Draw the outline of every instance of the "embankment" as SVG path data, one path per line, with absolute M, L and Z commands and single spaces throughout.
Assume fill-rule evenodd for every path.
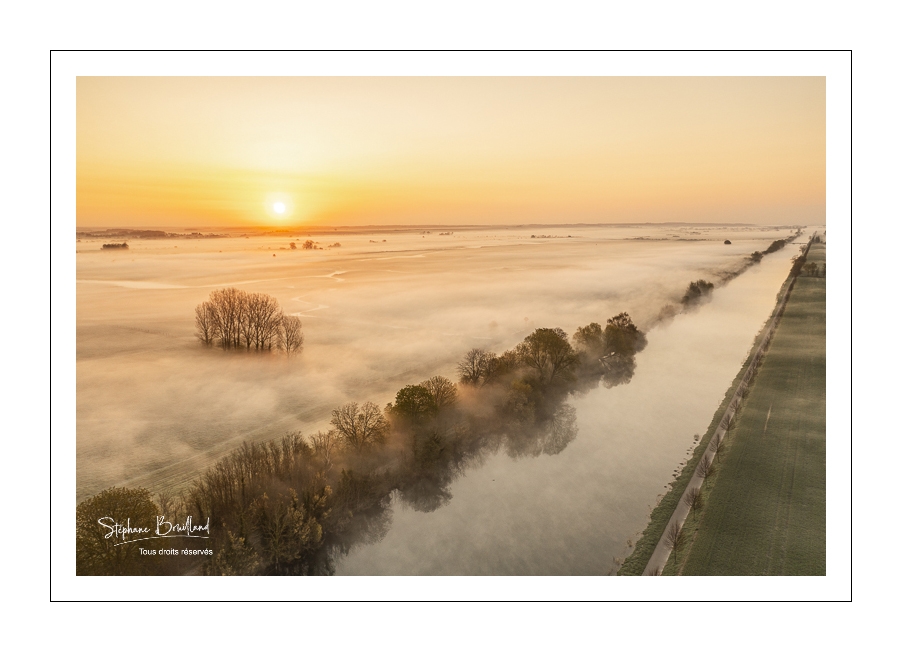
M 665 533 L 672 527 L 682 528 L 691 510 L 684 498 L 693 489 L 702 484 L 700 476 L 696 473 L 700 462 L 705 458 L 713 462 L 719 447 L 718 442 L 725 439 L 725 434 L 750 387 L 752 379 L 763 361 L 765 352 L 773 338 L 797 279 L 796 275 L 799 265 L 795 265 L 778 293 L 776 305 L 767 323 L 757 336 L 748 356 L 715 414 L 706 432 L 680 474 L 671 484 L 671 488 L 653 510 L 648 525 L 629 556 L 618 571 L 618 575 L 659 574 L 665 566 L 670 556 L 671 549 Z M 805 254 L 811 246 L 810 241 Z
M 704 506 L 686 522 L 685 550 L 663 570 L 665 574 L 700 575 L 826 575 L 826 290 L 824 244 L 816 243 L 810 247 L 805 273 L 798 278 L 768 352 L 740 412 L 737 423 L 722 452 L 718 472 L 705 484 Z

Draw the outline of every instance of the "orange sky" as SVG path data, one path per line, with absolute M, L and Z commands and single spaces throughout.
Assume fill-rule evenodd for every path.
M 380 78 L 80 77 L 77 81 L 77 226 L 187 226 L 537 223 L 685 221 L 815 224 L 824 223 L 826 162 L 825 81 L 823 77 L 646 78 L 634 77 Z M 279 200 L 287 206 L 282 216 L 272 210 Z

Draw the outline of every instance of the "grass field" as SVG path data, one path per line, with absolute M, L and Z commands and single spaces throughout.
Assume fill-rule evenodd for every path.
M 624 561 L 618 570 L 617 575 L 627 576 L 634 575 L 642 575 L 652 554 L 695 471 L 697 465 L 722 419 L 733 396 L 751 362 L 751 357 L 761 343 L 766 328 L 761 328 L 749 350 L 749 355 L 737 373 L 731 385 L 725 393 L 720 405 L 714 414 L 704 435 L 697 444 L 692 454 L 665 494 L 651 512 L 648 524 L 635 545 L 632 552 Z M 774 313 L 779 305 L 790 283 L 790 278 L 787 278 L 776 297 Z
M 704 507 L 691 515 L 683 528 L 688 542 L 676 556 L 672 555 L 663 574 L 702 575 L 824 575 L 826 571 L 826 329 L 825 325 L 826 291 L 825 278 L 799 277 L 763 363 L 738 416 L 738 421 L 719 460 L 717 474 L 705 483 Z M 824 265 L 825 245 L 813 245 L 806 260 Z

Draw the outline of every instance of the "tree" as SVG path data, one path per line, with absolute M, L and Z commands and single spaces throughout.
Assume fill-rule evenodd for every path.
M 242 298 L 244 305 L 241 314 L 241 329 L 244 337 L 246 348 L 249 350 L 253 344 L 254 350 L 270 350 L 277 341 L 282 323 L 283 313 L 276 299 L 272 296 L 261 293 L 243 294 Z
M 216 317 L 215 330 L 218 338 L 223 349 L 235 348 L 239 347 L 242 329 L 243 314 L 246 306 L 245 293 L 235 288 L 224 288 L 211 292 L 210 302 L 213 307 L 213 313 Z
M 243 348 L 247 350 L 253 348 L 258 351 L 270 350 L 275 346 L 290 354 L 300 349 L 303 341 L 298 318 L 286 318 L 277 300 L 272 296 L 261 293 L 248 293 L 233 287 L 212 291 L 209 300 L 197 306 L 195 310 L 195 322 L 198 338 L 207 345 L 216 343 L 224 349 Z
M 574 334 L 573 339 L 576 344 L 578 349 L 589 352 L 595 353 L 603 350 L 604 346 L 604 330 L 600 324 L 593 322 L 586 326 L 577 328 Z
M 607 320 L 604 333 L 605 354 L 616 353 L 620 355 L 630 356 L 643 349 L 647 342 L 644 334 L 633 323 L 628 313 L 623 312 Z
M 683 499 L 684 503 L 688 506 L 690 510 L 699 510 L 703 505 L 703 500 L 701 491 L 697 488 L 691 488 L 686 493 Z
M 304 338 L 301 328 L 302 324 L 299 317 L 282 314 L 280 327 L 278 333 L 278 348 L 285 350 L 286 354 L 290 355 L 301 350 L 303 346 Z
M 768 254 L 773 253 L 783 248 L 786 244 L 787 240 L 782 239 L 778 240 L 772 242 L 763 253 Z
M 255 502 L 256 524 L 268 574 L 287 575 L 301 575 L 305 569 L 304 559 L 319 546 L 323 533 L 323 529 L 314 516 L 307 511 L 294 489 L 289 488 L 286 496 L 281 496 L 275 500 L 270 500 L 265 493 Z
M 195 315 L 196 335 L 206 346 L 212 346 L 216 335 L 216 330 L 215 328 L 217 319 L 214 306 L 209 302 L 204 302 L 195 307 Z
M 125 543 L 99 521 L 109 525 L 118 524 L 125 526 L 154 528 L 160 511 L 154 503 L 148 490 L 112 487 L 80 503 L 76 509 L 76 575 L 138 575 L 151 574 L 156 566 L 158 556 L 141 556 L 139 543 Z
M 713 291 L 714 285 L 706 280 L 700 279 L 689 284 L 688 288 L 681 301 L 684 304 L 690 304 L 698 302 L 703 298 L 710 295 Z
M 697 475 L 704 480 L 715 474 L 715 468 L 712 459 L 706 454 L 699 462 L 696 472 Z
M 367 447 L 379 444 L 383 442 L 388 431 L 389 425 L 382 412 L 373 402 L 366 402 L 360 407 L 356 402 L 352 402 L 333 410 L 331 422 L 339 436 L 345 445 L 359 451 Z
M 552 384 L 554 380 L 572 376 L 572 371 L 579 363 L 579 358 L 568 341 L 566 333 L 561 328 L 540 328 L 535 331 L 516 347 L 517 356 L 522 363 L 536 371 L 540 381 L 544 384 Z
M 260 565 L 258 555 L 252 546 L 248 544 L 245 538 L 233 534 L 230 530 L 226 530 L 224 539 L 215 554 L 204 565 L 204 574 L 214 576 L 226 576 L 255 575 Z
M 792 257 L 793 264 L 791 268 L 790 274 L 793 276 L 799 276 L 806 261 L 806 257 L 804 253 L 797 256 Z
M 814 262 L 808 262 L 803 265 L 803 270 L 807 276 L 816 276 L 818 265 Z
M 473 348 L 465 355 L 464 360 L 457 365 L 457 369 L 460 375 L 460 381 L 465 384 L 485 384 L 491 374 L 493 366 L 497 356 L 493 353 L 477 348 Z
M 682 527 L 675 521 L 670 524 L 665 535 L 665 545 L 673 551 L 675 560 L 676 560 L 678 550 L 681 548 L 684 542 L 684 533 Z
M 436 411 L 440 411 L 456 403 L 457 397 L 457 389 L 454 384 L 447 378 L 440 376 L 435 376 L 421 383 L 421 386 L 428 391 Z
M 432 395 L 428 389 L 422 385 L 408 385 L 397 392 L 395 403 L 392 409 L 392 413 L 413 420 L 418 420 L 424 417 L 435 413 L 437 407 Z
M 314 245 L 315 245 L 314 241 L 308 239 L 303 243 L 302 248 L 302 249 L 306 250 L 310 250 L 314 249 Z
M 507 350 L 499 356 L 492 358 L 488 367 L 487 374 L 483 384 L 489 384 L 510 374 L 521 368 L 523 365 L 516 350 Z
M 338 442 L 339 438 L 335 430 L 329 430 L 325 433 L 319 431 L 310 438 L 313 445 L 314 454 L 318 456 L 322 461 L 323 465 L 328 471 L 332 466 L 332 461 Z

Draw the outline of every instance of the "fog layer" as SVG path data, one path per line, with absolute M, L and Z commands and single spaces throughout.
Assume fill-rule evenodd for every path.
M 244 440 L 266 440 L 295 430 L 309 435 L 326 426 L 332 409 L 348 401 L 389 402 L 400 387 L 439 374 L 454 378 L 456 364 L 470 347 L 504 351 L 537 327 L 560 327 L 570 333 L 577 327 L 627 310 L 644 330 L 655 323 L 663 305 L 679 302 L 689 281 L 715 276 L 789 231 L 639 228 L 533 228 L 471 231 L 439 236 L 438 230 L 341 234 L 341 247 L 325 250 L 289 250 L 294 235 L 189 241 L 133 241 L 127 251 L 99 251 L 99 244 L 79 242 L 77 302 L 77 499 L 112 485 L 144 486 L 158 491 L 183 486 L 214 460 Z M 660 478 L 660 462 L 671 464 L 704 414 L 709 418 L 769 308 L 795 247 L 789 246 L 714 293 L 712 304 L 692 315 L 682 315 L 649 332 L 649 348 L 639 356 L 637 374 L 630 386 L 597 390 L 576 402 L 581 434 L 561 455 L 516 461 L 498 455 L 456 482 L 449 505 L 428 514 L 399 511 L 384 543 L 351 554 L 341 572 L 469 572 L 461 554 L 456 565 L 440 565 L 410 548 L 400 570 L 384 558 L 396 536 L 419 548 L 464 513 L 468 528 L 455 528 L 466 543 L 495 549 L 473 572 L 542 572 L 557 555 L 543 553 L 535 535 L 512 537 L 494 547 L 490 525 L 506 527 L 500 513 L 542 516 L 541 503 L 525 499 L 496 511 L 480 480 L 517 479 L 513 486 L 537 480 L 533 464 L 545 465 L 535 489 L 572 505 L 550 516 L 549 527 L 587 545 L 574 525 L 587 513 L 581 495 L 589 495 L 626 519 L 622 524 L 609 513 L 598 537 L 616 548 L 624 532 L 642 525 L 650 484 L 638 491 L 618 486 L 611 465 L 627 474 Z M 201 347 L 194 336 L 193 309 L 215 289 L 232 285 L 275 296 L 286 312 L 302 318 L 306 348 L 295 358 L 228 352 Z M 587 567 L 583 553 L 575 567 L 603 573 L 607 558 Z M 546 566 L 523 562 L 524 549 L 536 550 Z M 513 562 L 502 560 L 517 539 L 525 543 Z M 424 530 L 418 518 L 447 524 Z M 692 384 L 680 380 L 689 369 L 697 369 Z M 641 438 L 650 429 L 664 441 Z M 659 462 L 645 475 L 650 458 Z M 599 468 L 585 465 L 600 456 Z M 687 409 L 695 421 L 680 417 Z

